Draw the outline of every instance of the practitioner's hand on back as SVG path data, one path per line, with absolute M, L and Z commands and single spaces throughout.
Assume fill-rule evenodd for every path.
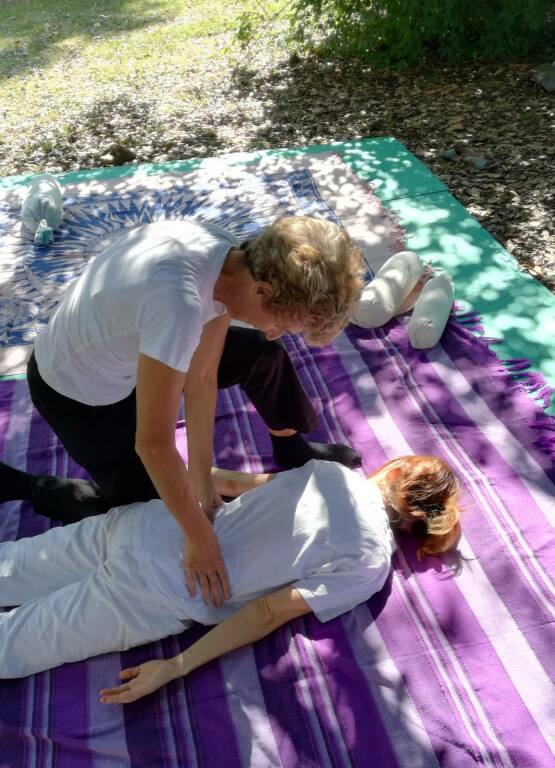
M 225 565 L 218 540 L 211 523 L 205 515 L 199 515 L 195 535 L 187 537 L 184 552 L 184 563 L 187 586 L 190 595 L 194 597 L 199 587 L 206 605 L 213 604 L 218 607 L 222 605 L 224 599 L 229 598 L 231 594 Z

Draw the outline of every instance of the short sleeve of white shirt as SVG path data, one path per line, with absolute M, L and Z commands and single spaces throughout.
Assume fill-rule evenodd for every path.
M 139 317 L 139 333 L 140 337 L 139 352 L 155 359 L 178 371 L 185 373 L 189 368 L 193 354 L 198 345 L 203 329 L 202 305 L 199 298 L 192 295 L 184 296 L 179 290 L 164 290 L 150 295 L 141 309 Z
M 382 588 L 390 571 L 390 558 L 381 550 L 357 559 L 345 557 L 324 565 L 311 574 L 292 585 L 301 595 L 321 622 L 326 622 L 352 609 L 357 605 L 367 600 Z

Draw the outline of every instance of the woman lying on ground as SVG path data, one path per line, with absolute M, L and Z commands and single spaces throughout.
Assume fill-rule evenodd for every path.
M 127 703 L 229 651 L 262 638 L 287 621 L 313 610 L 320 621 L 327 621 L 367 600 L 385 584 L 395 546 L 392 527 L 421 536 L 419 555 L 440 554 L 454 545 L 460 532 L 457 480 L 448 466 L 438 457 L 406 456 L 388 462 L 367 479 L 337 463 L 312 460 L 303 467 L 272 475 L 212 470 L 218 493 L 239 497 L 216 510 L 214 523 L 230 578 L 231 597 L 219 608 L 187 593 L 182 574 L 183 533 L 161 500 L 124 506 L 68 526 L 54 528 L 36 537 L 0 544 L 0 606 L 20 605 L 0 617 L 0 678 L 21 677 L 65 663 L 112 651 L 119 651 L 181 632 L 194 621 L 217 626 L 187 650 L 170 660 L 151 661 L 121 673 L 124 685 L 100 692 L 103 703 Z

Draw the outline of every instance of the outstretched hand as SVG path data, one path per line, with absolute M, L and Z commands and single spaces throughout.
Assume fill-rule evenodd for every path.
M 127 681 L 116 687 L 100 690 L 100 702 L 111 704 L 125 704 L 133 702 L 153 692 L 173 679 L 178 676 L 173 660 L 154 660 L 148 661 L 138 666 L 122 670 L 119 675 L 120 680 Z

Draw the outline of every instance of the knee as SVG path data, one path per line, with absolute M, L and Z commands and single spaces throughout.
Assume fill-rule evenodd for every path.
M 228 334 L 218 373 L 218 388 L 224 388 L 238 383 L 244 388 L 258 387 L 262 381 L 265 385 L 269 381 L 281 375 L 290 362 L 286 351 L 280 341 L 268 341 L 262 333 L 253 329 L 232 328 Z

